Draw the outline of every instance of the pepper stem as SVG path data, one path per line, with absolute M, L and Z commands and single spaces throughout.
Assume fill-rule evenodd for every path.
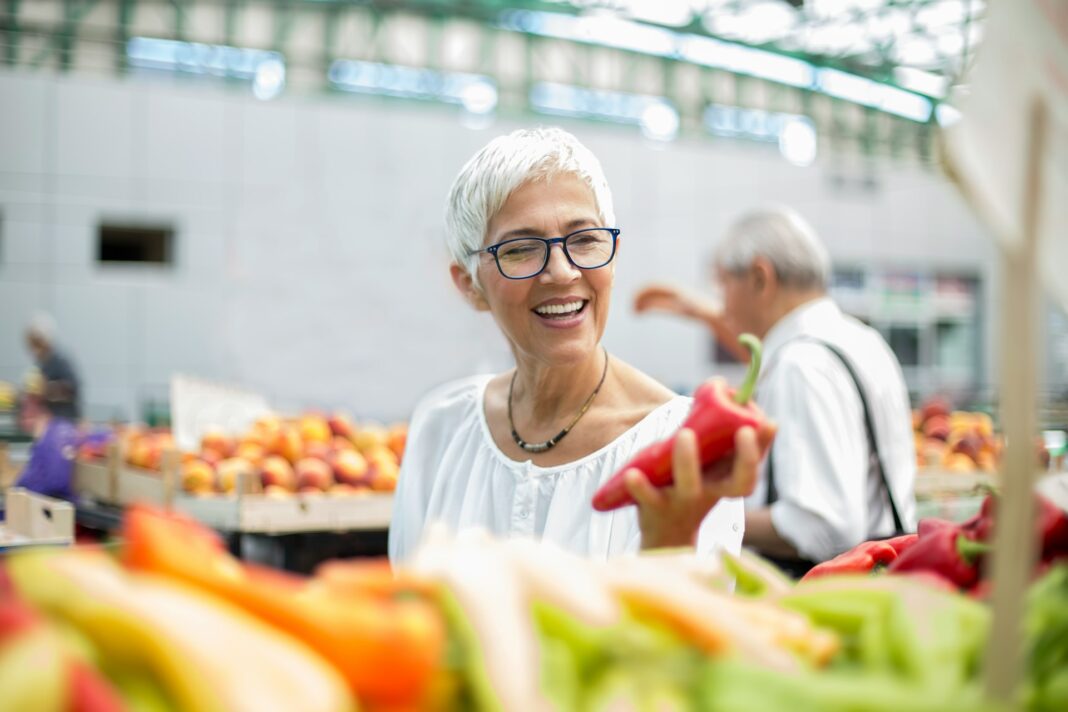
M 955 544 L 958 553 L 963 560 L 969 564 L 972 564 L 981 555 L 991 551 L 989 544 L 971 539 L 962 534 L 957 536 L 956 545 Z
M 752 334 L 744 333 L 738 337 L 739 342 L 750 352 L 749 366 L 745 377 L 741 385 L 737 390 L 734 397 L 735 402 L 742 405 L 746 405 L 752 396 L 760 370 L 762 349 L 760 340 Z

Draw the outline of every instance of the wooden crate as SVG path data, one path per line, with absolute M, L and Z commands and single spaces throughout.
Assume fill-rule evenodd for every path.
M 314 493 L 299 493 L 288 496 L 265 495 L 258 491 L 257 481 L 241 478 L 235 494 L 191 495 L 180 490 L 177 452 L 165 455 L 162 470 L 157 472 L 133 468 L 123 463 L 115 452 L 103 464 L 79 461 L 75 464 L 74 487 L 79 496 L 87 496 L 98 502 L 122 507 L 141 502 L 185 513 L 211 527 L 231 532 L 276 534 L 321 531 L 364 531 L 388 529 L 394 496 L 390 493 L 336 496 Z
M 7 490 L 5 498 L 6 520 L 0 523 L 0 552 L 31 546 L 68 546 L 74 542 L 74 507 L 68 502 L 33 493 L 23 488 L 12 488 Z

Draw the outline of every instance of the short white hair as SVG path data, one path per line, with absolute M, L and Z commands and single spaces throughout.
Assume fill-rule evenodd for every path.
M 791 288 L 826 290 L 830 279 L 831 265 L 828 252 L 809 223 L 794 210 L 779 205 L 751 211 L 742 216 L 731 225 L 715 256 L 717 265 L 729 273 L 737 274 L 748 270 L 756 258 L 762 257 L 770 262 L 780 283 Z
M 540 127 L 520 130 L 495 138 L 475 154 L 461 169 L 450 191 L 445 216 L 445 238 L 453 261 L 465 269 L 477 285 L 478 255 L 469 254 L 482 248 L 489 223 L 516 189 L 533 180 L 546 180 L 563 175 L 575 175 L 592 190 L 603 225 L 613 227 L 615 219 L 611 193 L 599 161 L 575 136 L 557 127 Z
M 36 337 L 47 344 L 53 344 L 56 334 L 56 323 L 54 319 L 50 314 L 43 312 L 37 312 L 32 316 L 27 325 L 27 333 Z

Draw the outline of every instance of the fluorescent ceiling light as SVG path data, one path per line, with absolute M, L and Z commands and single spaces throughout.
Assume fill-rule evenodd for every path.
M 284 57 L 277 52 L 220 45 L 212 45 L 146 37 L 134 37 L 128 40 L 126 47 L 126 56 L 128 64 L 133 67 L 254 80 L 261 63 L 272 62 L 282 66 L 284 76 Z
M 640 125 L 643 135 L 654 140 L 667 141 L 673 140 L 677 136 L 680 125 L 680 118 L 676 109 L 665 101 L 651 103 L 643 110 L 640 120 Z
M 260 100 L 270 100 L 279 95 L 284 88 L 286 77 L 286 68 L 284 63 L 279 60 L 271 58 L 261 62 L 257 67 L 253 81 L 253 95 Z
M 531 106 L 535 111 L 553 115 L 596 119 L 640 126 L 646 136 L 660 140 L 671 140 L 677 135 L 680 122 L 677 110 L 665 97 L 641 94 L 595 90 L 560 83 L 540 82 L 532 87 L 529 98 Z
M 902 88 L 937 98 L 945 97 L 948 82 L 947 77 L 911 67 L 898 66 L 894 70 L 894 79 L 896 84 Z
M 406 98 L 435 100 L 462 105 L 468 111 L 478 114 L 484 114 L 494 111 L 497 103 L 497 87 L 492 79 L 483 75 L 455 72 L 441 72 L 428 69 L 353 60 L 339 59 L 332 63 L 328 72 L 329 81 L 339 89 L 352 92 L 374 94 Z
M 933 106 L 929 100 L 917 94 L 838 70 L 827 68 L 819 70 L 818 81 L 821 90 L 829 95 L 855 103 L 874 108 L 919 122 L 926 122 L 930 117 Z
M 778 146 L 781 154 L 789 163 L 801 167 L 810 166 L 815 160 L 818 153 L 818 136 L 812 121 L 806 117 L 793 117 L 783 125 L 779 134 Z

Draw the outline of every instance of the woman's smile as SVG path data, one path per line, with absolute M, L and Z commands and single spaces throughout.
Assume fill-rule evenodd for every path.
M 548 328 L 562 329 L 573 328 L 581 324 L 586 319 L 586 310 L 589 300 L 578 298 L 559 298 L 545 301 L 531 310 L 539 322 Z

